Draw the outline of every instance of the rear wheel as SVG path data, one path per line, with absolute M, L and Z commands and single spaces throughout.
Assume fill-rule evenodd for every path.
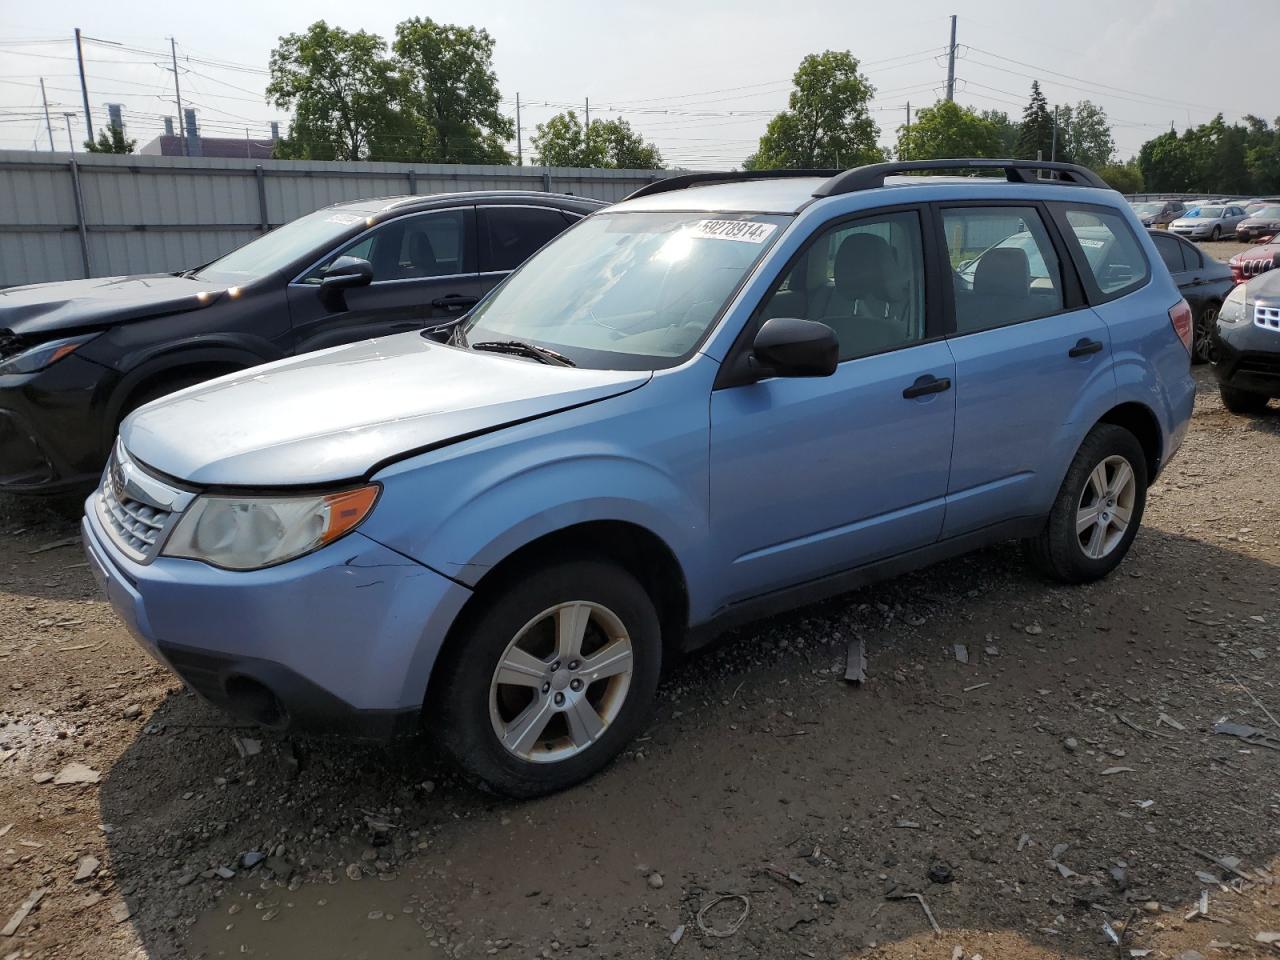
M 1131 432 L 1113 424 L 1099 424 L 1087 435 L 1070 466 L 1042 532 L 1023 542 L 1029 559 L 1044 574 L 1064 582 L 1081 583 L 1103 578 L 1124 559 L 1138 530 L 1144 510 L 1148 476 L 1144 451 Z
M 1224 407 L 1229 411 L 1236 414 L 1246 415 L 1260 413 L 1266 408 L 1269 399 L 1266 395 L 1246 391 L 1220 384 L 1220 394 Z
M 1214 331 L 1221 305 L 1211 302 L 1202 309 L 1194 324 L 1192 360 L 1197 363 L 1205 363 L 1212 361 Z
M 497 588 L 476 617 L 453 638 L 431 690 L 439 701 L 441 739 L 463 769 L 494 791 L 517 797 L 531 797 L 564 789 L 590 776 L 616 756 L 644 725 L 650 713 L 661 668 L 662 643 L 657 613 L 646 591 L 625 570 L 603 561 L 577 561 L 536 569 Z

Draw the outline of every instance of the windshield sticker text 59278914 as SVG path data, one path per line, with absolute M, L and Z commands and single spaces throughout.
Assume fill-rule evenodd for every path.
M 756 244 L 762 243 L 776 230 L 776 224 L 760 222 L 735 220 L 702 220 L 693 225 L 692 236 L 700 238 L 731 240 Z

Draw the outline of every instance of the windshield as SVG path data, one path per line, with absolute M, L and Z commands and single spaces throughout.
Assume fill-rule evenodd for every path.
M 1266 206 L 1254 211 L 1251 216 L 1255 218 L 1266 219 L 1280 219 L 1280 206 Z
M 1164 208 L 1164 204 L 1160 203 L 1149 203 L 1143 203 L 1135 204 L 1133 208 L 1140 215 L 1153 215 L 1161 213 Z
M 238 248 L 202 268 L 193 275 L 196 279 L 222 283 L 243 285 L 269 275 L 312 252 L 323 253 L 329 244 L 351 233 L 353 227 L 364 223 L 365 216 L 323 209 L 292 221 Z
M 1199 218 L 1216 219 L 1221 218 L 1224 214 L 1224 207 L 1204 206 L 1193 209 L 1186 213 L 1184 217 L 1191 218 Z
M 526 263 L 475 310 L 461 332 L 463 343 L 518 340 L 556 350 L 580 366 L 602 369 L 651 369 L 676 365 L 699 344 L 736 288 L 777 237 L 790 217 L 749 214 L 711 217 L 704 213 L 618 213 L 596 214 L 566 232 Z

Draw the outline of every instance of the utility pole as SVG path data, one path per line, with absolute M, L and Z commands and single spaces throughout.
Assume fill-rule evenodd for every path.
M 74 31 L 77 58 L 79 69 L 79 75 L 86 121 L 86 126 L 89 141 L 93 139 L 93 128 L 83 60 L 81 38 L 81 30 L 77 27 Z
M 71 130 L 71 119 L 76 114 L 68 112 L 63 114 L 66 125 L 67 132 L 70 151 L 73 153 L 75 152 L 74 142 Z
M 174 75 L 176 103 L 180 126 L 183 124 L 183 110 L 180 91 L 179 76 L 178 69 L 176 63 L 176 41 L 174 37 L 171 37 L 171 48 L 172 70 Z M 180 136 L 180 140 L 182 148 L 182 153 L 185 157 L 188 153 L 187 140 L 184 127 L 183 131 L 184 135 Z
M 584 102 L 585 104 L 585 115 L 584 130 L 589 129 L 590 121 L 589 98 L 585 98 Z
M 520 95 L 517 91 L 516 98 L 516 123 L 517 145 L 517 166 L 523 166 L 522 151 L 521 111 Z
M 953 101 L 954 97 L 956 48 L 956 36 L 957 18 L 955 14 L 950 16 L 950 38 L 946 92 L 946 101 Z
M 1051 151 L 1050 162 L 1056 160 L 1056 144 L 1058 133 L 1058 105 L 1055 105 L 1053 117 L 1053 122 L 1051 142 Z
M 909 100 L 906 104 L 906 115 L 905 140 L 909 143 L 911 124 L 911 106 Z M 904 155 L 899 157 L 900 160 L 904 160 L 908 158 Z
M 48 134 L 50 148 L 51 152 L 56 150 L 54 142 L 46 93 L 45 91 L 44 80 L 41 76 L 40 83 L 44 112 Z

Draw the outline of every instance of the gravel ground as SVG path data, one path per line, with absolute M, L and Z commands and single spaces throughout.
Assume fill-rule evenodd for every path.
M 1220 719 L 1279 732 L 1280 630 L 1280 409 L 1251 420 L 1227 415 L 1203 369 L 1197 413 L 1184 448 L 1151 493 L 1145 527 L 1124 565 L 1107 582 L 1076 588 L 1050 585 L 1032 576 L 1009 544 L 757 625 L 672 669 L 652 728 L 619 761 L 589 783 L 556 797 L 518 805 L 480 794 L 459 781 L 428 739 L 379 748 L 275 737 L 231 726 L 139 651 L 97 593 L 69 525 L 29 505 L 0 500 L 0 926 L 36 891 L 46 891 L 12 936 L 0 936 L 0 958 L 238 957 L 443 957 L 877 957 L 1116 957 L 1103 922 L 1155 957 L 1262 955 L 1256 933 L 1280 930 L 1280 894 L 1264 874 L 1280 855 L 1280 740 L 1245 741 L 1213 731 Z M 859 688 L 843 682 L 845 644 L 854 636 L 867 641 L 870 680 Z M 1209 918 L 1187 917 L 1206 890 Z M 944 933 L 935 938 L 929 922 L 917 892 Z

